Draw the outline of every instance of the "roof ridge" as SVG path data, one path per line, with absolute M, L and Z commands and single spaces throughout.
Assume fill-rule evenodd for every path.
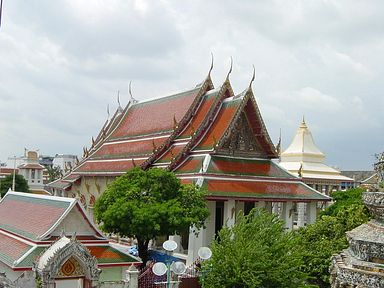
M 67 202 L 71 203 L 76 201 L 76 199 L 75 198 L 63 197 L 48 195 L 43 195 L 30 193 L 24 192 L 10 191 L 6 193 L 6 195 L 0 200 L 2 201 L 9 195 L 13 195 L 25 197 L 41 199 L 56 200 L 56 201 Z

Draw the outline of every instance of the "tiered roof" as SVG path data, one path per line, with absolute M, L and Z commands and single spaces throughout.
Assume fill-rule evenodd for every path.
M 33 262 L 55 241 L 60 237 L 58 233 L 77 233 L 77 239 L 90 250 L 91 254 L 97 258 L 99 262 L 105 266 L 126 265 L 137 262 L 135 259 L 109 246 L 108 241 L 105 237 L 88 218 L 84 210 L 76 199 L 16 192 L 8 192 L 0 202 L 0 261 L 15 270 L 25 270 L 32 269 Z M 77 223 L 77 227 L 88 227 L 85 231 L 58 231 L 68 215 L 72 213 L 79 213 L 83 216 L 77 221 L 83 221 L 83 223 Z
M 303 119 L 290 146 L 281 154 L 281 160 L 280 165 L 289 171 L 295 174 L 300 174 L 304 179 L 321 180 L 325 180 L 337 182 L 353 182 L 354 180 L 341 174 L 341 172 L 325 164 L 325 154 L 316 146 L 311 132 Z
M 274 198 L 313 201 L 329 199 L 307 186 L 271 161 L 278 156 L 275 148 L 268 134 L 250 85 L 242 93 L 234 95 L 228 76 L 220 87 L 215 89 L 209 75 L 203 83 L 188 91 L 170 96 L 127 105 L 114 129 L 110 129 L 100 141 L 93 145 L 84 159 L 70 174 L 54 184 L 58 186 L 68 183 L 70 175 L 89 176 L 117 176 L 138 165 L 145 169 L 152 167 L 161 167 L 174 171 L 183 182 L 191 182 L 206 186 L 211 197 L 261 198 L 270 199 Z

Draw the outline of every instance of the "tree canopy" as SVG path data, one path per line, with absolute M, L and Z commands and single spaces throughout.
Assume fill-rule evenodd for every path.
M 305 287 L 306 274 L 302 272 L 299 268 L 302 264 L 302 259 L 297 236 L 291 232 L 285 232 L 283 221 L 275 215 L 259 209 L 253 209 L 247 216 L 243 216 L 242 212 L 237 215 L 235 224 L 232 228 L 224 227 L 219 233 L 219 235 L 212 245 L 212 258 L 202 263 L 202 276 L 203 287 L 221 287 L 236 288 L 241 287 L 290 288 Z
M 22 192 L 29 192 L 29 188 L 28 183 L 24 177 L 22 175 L 16 174 L 15 177 L 15 191 Z M 1 197 L 3 197 L 9 189 L 10 187 L 12 190 L 13 176 L 14 175 L 9 175 L 2 179 L 0 181 L 0 189 Z
M 165 235 L 170 235 L 186 231 L 192 225 L 198 229 L 202 227 L 209 214 L 203 191 L 191 185 L 182 185 L 173 173 L 162 169 L 153 168 L 146 171 L 139 168 L 134 168 L 118 178 L 109 185 L 107 189 L 96 202 L 95 207 L 95 216 L 104 231 L 117 234 L 124 237 L 136 237 L 138 244 L 139 255 L 145 264 L 147 257 L 148 242 L 156 236 Z

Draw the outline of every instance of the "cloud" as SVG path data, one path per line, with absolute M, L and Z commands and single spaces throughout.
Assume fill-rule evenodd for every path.
M 230 79 L 235 92 L 241 92 L 249 83 L 252 73 L 252 63 L 256 66 L 257 75 L 253 90 L 272 139 L 277 139 L 281 128 L 286 141 L 294 134 L 304 113 L 321 149 L 328 154 L 328 160 L 340 167 L 370 168 L 371 159 L 369 155 L 381 151 L 384 137 L 379 131 L 383 131 L 384 84 L 382 78 L 384 71 L 383 47 L 384 1 L 349 1 L 283 0 L 261 1 L 244 0 L 240 4 L 234 1 L 112 0 L 107 2 L 98 0 L 42 0 L 38 2 L 9 1 L 5 2 L 0 37 L 0 136 L 1 141 L 0 160 L 22 152 L 23 146 L 40 148 L 41 153 L 49 154 L 64 153 L 81 153 L 82 149 L 99 130 L 106 117 L 106 105 L 117 108 L 116 93 L 120 90 L 122 103 L 128 102 L 127 88 L 129 81 L 133 81 L 134 98 L 142 99 L 164 95 L 192 87 L 203 80 L 210 66 L 210 52 L 214 53 L 214 68 L 212 77 L 217 87 L 223 83 L 229 68 L 229 57 L 233 56 L 234 66 Z

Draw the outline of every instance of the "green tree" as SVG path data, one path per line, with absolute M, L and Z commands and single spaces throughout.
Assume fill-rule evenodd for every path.
M 118 178 L 108 186 L 107 190 L 102 195 L 96 202 L 95 207 L 95 212 L 96 220 L 101 224 L 101 229 L 107 232 L 117 234 L 124 237 L 134 237 L 137 239 L 139 254 L 145 264 L 147 257 L 148 242 L 157 236 L 174 234 L 184 232 L 192 225 L 197 229 L 203 227 L 205 220 L 209 214 L 204 196 L 205 192 L 191 185 L 182 185 L 173 173 L 162 169 L 153 168 L 145 171 L 139 168 L 134 168 Z
M 302 264 L 302 259 L 298 241 L 299 239 L 294 233 L 285 231 L 283 221 L 279 220 L 277 216 L 260 209 L 253 209 L 246 217 L 241 212 L 237 216 L 235 225 L 231 228 L 225 227 L 221 229 L 217 238 L 212 245 L 212 258 L 202 263 L 202 281 L 203 287 L 222 287 L 235 288 L 242 287 L 289 288 L 306 287 L 306 274 L 299 270 Z
M 16 174 L 15 177 L 15 191 L 22 192 L 29 192 L 29 188 L 28 184 L 26 180 L 22 175 Z M 2 198 L 11 187 L 12 190 L 13 176 L 14 175 L 9 175 L 2 179 L 1 178 L 0 188 L 0 192 Z
M 301 270 L 309 275 L 311 279 L 310 282 L 321 287 L 330 287 L 329 280 L 329 268 L 332 255 L 348 247 L 348 244 L 345 233 L 366 222 L 372 217 L 362 201 L 362 189 L 358 188 L 345 191 L 338 191 L 333 193 L 332 196 L 335 202 L 323 212 L 317 221 L 313 224 L 306 227 L 302 228 L 297 231 L 301 239 L 299 248 L 302 250 L 303 260 L 303 264 Z

